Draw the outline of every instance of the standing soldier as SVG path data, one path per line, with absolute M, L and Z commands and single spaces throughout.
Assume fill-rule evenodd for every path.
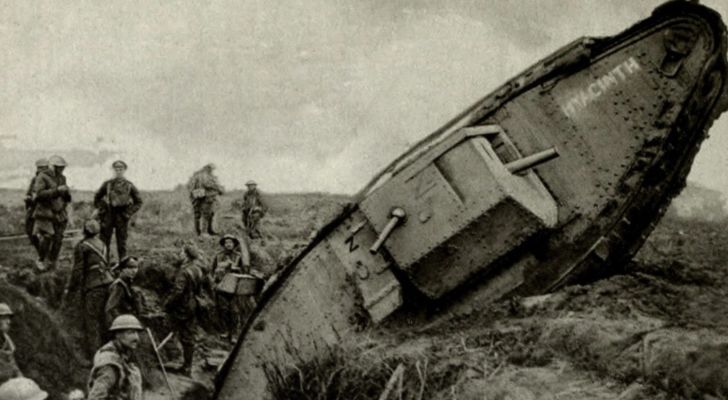
M 252 181 L 246 182 L 247 190 L 243 197 L 242 214 L 242 222 L 248 234 L 251 239 L 260 238 L 261 234 L 258 228 L 258 224 L 260 220 L 266 213 L 267 209 L 261 198 L 260 192 L 258 191 L 256 182 Z
M 84 346 L 88 356 L 93 356 L 95 350 L 101 346 L 105 334 L 106 322 L 105 309 L 107 301 L 108 289 L 113 280 L 107 265 L 107 249 L 98 236 L 100 227 L 96 220 L 89 220 L 85 222 L 83 231 L 84 237 L 76 246 L 74 252 L 74 263 L 64 297 L 68 303 L 68 299 L 75 299 L 81 306 L 82 329 L 84 336 Z
M 134 257 L 127 256 L 119 262 L 117 267 L 118 277 L 111 285 L 109 289 L 109 293 L 105 308 L 107 323 L 110 325 L 117 316 L 125 314 L 129 314 L 140 317 L 140 305 L 138 296 L 132 287 L 133 281 L 138 272 L 139 264 L 138 260 Z
M 48 169 L 49 164 L 47 159 L 43 158 L 36 161 L 36 172 L 30 183 L 26 193 L 25 202 L 26 215 L 25 216 L 25 227 L 26 233 L 31 243 L 38 253 L 39 247 L 39 238 L 33 234 L 33 227 L 34 223 L 33 214 L 35 207 L 36 198 L 34 188 L 37 177 L 40 173 Z
M 45 270 L 47 266 L 52 269 L 56 266 L 68 220 L 66 208 L 72 199 L 63 172 L 66 166 L 66 162 L 62 157 L 55 155 L 49 158 L 49 168 L 43 171 L 36 176 L 33 188 L 36 199 L 33 215 L 34 220 L 33 233 L 38 239 L 39 245 L 39 258 L 36 264 L 39 270 Z
M 117 160 L 112 165 L 115 177 L 103 183 L 96 193 L 94 199 L 94 204 L 98 211 L 101 227 L 100 236 L 109 249 L 112 235 L 116 231 L 117 254 L 119 261 L 126 256 L 126 248 L 129 220 L 142 207 L 142 199 L 135 185 L 124 177 L 127 167 L 125 161 Z
M 139 332 L 144 329 L 138 319 L 131 315 L 120 315 L 111 323 L 110 332 L 115 336 L 112 340 L 104 345 L 96 352 L 93 358 L 93 366 L 90 374 L 88 394 L 87 400 L 143 400 L 142 376 L 134 354 L 140 342 Z
M 193 207 L 195 223 L 195 229 L 198 236 L 202 234 L 201 219 L 205 220 L 207 234 L 211 235 L 215 235 L 213 228 L 214 213 L 218 195 L 224 194 L 224 189 L 219 183 L 217 178 L 213 173 L 215 166 L 212 164 L 208 164 L 194 174 L 190 179 L 187 185 Z
M 220 244 L 223 248 L 213 259 L 210 270 L 216 285 L 220 284 L 226 274 L 234 273 L 237 274 L 248 274 L 250 271 L 250 256 L 247 246 L 243 240 L 242 244 L 234 235 L 226 235 L 220 240 Z M 233 293 L 228 293 L 218 290 L 216 294 L 218 313 L 224 324 L 226 331 L 223 335 L 223 338 L 228 338 L 232 341 L 237 336 L 237 332 L 240 327 L 244 315 L 246 315 L 250 308 L 250 299 L 246 296 L 240 296 Z
M 13 342 L 9 336 L 9 331 L 11 324 L 11 318 L 13 317 L 13 313 L 10 307 L 5 303 L 0 303 L 0 384 L 10 379 L 22 376 L 15 360 L 15 347 Z
M 196 318 L 198 309 L 201 305 L 197 303 L 203 290 L 205 274 L 199 265 L 200 259 L 199 251 L 191 245 L 185 245 L 180 254 L 178 262 L 178 269 L 175 276 L 173 288 L 165 303 L 165 309 L 169 315 L 174 330 L 177 334 L 183 349 L 183 364 L 178 371 L 185 375 L 190 377 L 193 359 L 195 342 Z

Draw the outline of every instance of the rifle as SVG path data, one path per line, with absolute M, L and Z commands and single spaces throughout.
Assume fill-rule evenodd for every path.
M 169 391 L 172 398 L 178 398 L 171 384 L 162 359 L 159 349 L 171 338 L 171 334 L 167 336 L 159 346 L 157 346 L 156 342 L 150 328 L 146 328 L 146 332 L 150 340 L 155 353 L 156 357 L 161 369 L 164 378 Z

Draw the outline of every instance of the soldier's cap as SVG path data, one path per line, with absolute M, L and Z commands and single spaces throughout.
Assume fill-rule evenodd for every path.
M 208 163 L 210 164 L 206 164 L 203 168 L 204 169 L 208 169 L 212 170 L 216 168 L 216 165 L 213 163 Z
M 99 233 L 100 231 L 100 227 L 99 222 L 95 219 L 89 219 L 84 222 L 83 228 L 83 232 L 90 235 L 95 235 Z
M 41 159 L 36 160 L 35 165 L 37 167 L 47 167 L 49 166 L 49 162 L 48 159 L 44 158 L 39 158 Z
M 5 303 L 0 303 L 0 317 L 5 316 L 13 316 L 14 314 L 11 308 Z
M 0 385 L 0 399 L 5 400 L 44 400 L 48 397 L 48 393 L 42 390 L 33 380 L 23 377 L 17 377 L 11 379 Z
M 134 330 L 139 331 L 144 329 L 139 320 L 134 316 L 130 314 L 123 314 L 125 315 L 120 315 L 114 319 L 109 330 L 110 332 L 126 330 Z
M 226 234 L 221 238 L 219 242 L 221 246 L 224 246 L 226 240 L 232 240 L 234 243 L 236 247 L 240 245 L 240 240 L 235 236 L 231 234 Z
M 121 259 L 118 263 L 113 266 L 112 269 L 118 270 L 122 270 L 128 268 L 138 268 L 139 266 L 139 261 L 137 257 L 131 256 L 125 256 L 125 257 Z
M 120 168 L 127 169 L 128 167 L 128 165 L 122 160 L 117 160 L 112 163 L 112 168 Z
M 52 155 L 54 156 L 49 157 L 48 161 L 51 166 L 59 167 L 63 167 L 68 166 L 66 162 L 62 157 L 57 155 Z
M 256 185 L 258 184 L 254 181 L 252 180 L 248 180 L 250 181 L 246 182 L 246 186 Z

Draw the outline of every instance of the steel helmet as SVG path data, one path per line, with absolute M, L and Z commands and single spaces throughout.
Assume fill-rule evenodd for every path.
M 36 160 L 35 165 L 37 167 L 47 167 L 49 166 L 49 162 L 48 159 L 44 158 L 39 158 L 41 159 Z
M 0 399 L 5 400 L 44 400 L 48 397 L 48 393 L 42 390 L 33 380 L 23 377 L 19 377 L 17 378 L 13 378 L 0 385 Z
M 68 166 L 66 162 L 62 157 L 57 155 L 52 155 L 48 160 L 50 165 L 53 166 L 59 167 L 63 167 Z
M 80 389 L 73 389 L 72 391 L 68 393 L 67 398 L 69 400 L 84 400 L 85 396 L 84 392 Z
M 230 240 L 232 240 L 235 246 L 236 247 L 240 245 L 240 240 L 235 236 L 231 234 L 226 234 L 221 238 L 219 242 L 221 246 L 224 246 L 225 241 Z
M 100 231 L 100 226 L 99 222 L 95 219 L 89 219 L 84 222 L 83 229 L 84 232 L 90 235 L 95 235 L 99 233 Z
M 125 314 L 119 316 L 114 319 L 111 326 L 108 330 L 111 332 L 123 330 L 144 330 L 139 320 L 134 316 L 130 314 Z
M 14 314 L 11 308 L 5 303 L 0 303 L 0 316 L 13 316 Z
M 246 186 L 255 185 L 256 185 L 258 184 L 254 181 L 253 180 L 249 180 L 246 184 Z

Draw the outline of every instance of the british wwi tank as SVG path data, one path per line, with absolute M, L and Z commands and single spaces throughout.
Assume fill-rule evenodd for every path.
M 647 18 L 614 37 L 579 39 L 538 63 L 481 100 L 398 158 L 366 186 L 343 213 L 330 222 L 264 293 L 231 355 L 218 373 L 215 397 L 221 400 L 270 398 L 264 367 L 269 363 L 291 364 L 308 359 L 325 347 L 362 338 L 373 328 L 384 334 L 400 328 L 404 319 L 413 330 L 463 305 L 480 306 L 505 296 L 540 294 L 586 278 L 593 279 L 616 269 L 633 256 L 683 185 L 694 157 L 711 124 L 726 107 L 726 29 L 717 13 L 694 2 L 674 1 L 660 6 Z

